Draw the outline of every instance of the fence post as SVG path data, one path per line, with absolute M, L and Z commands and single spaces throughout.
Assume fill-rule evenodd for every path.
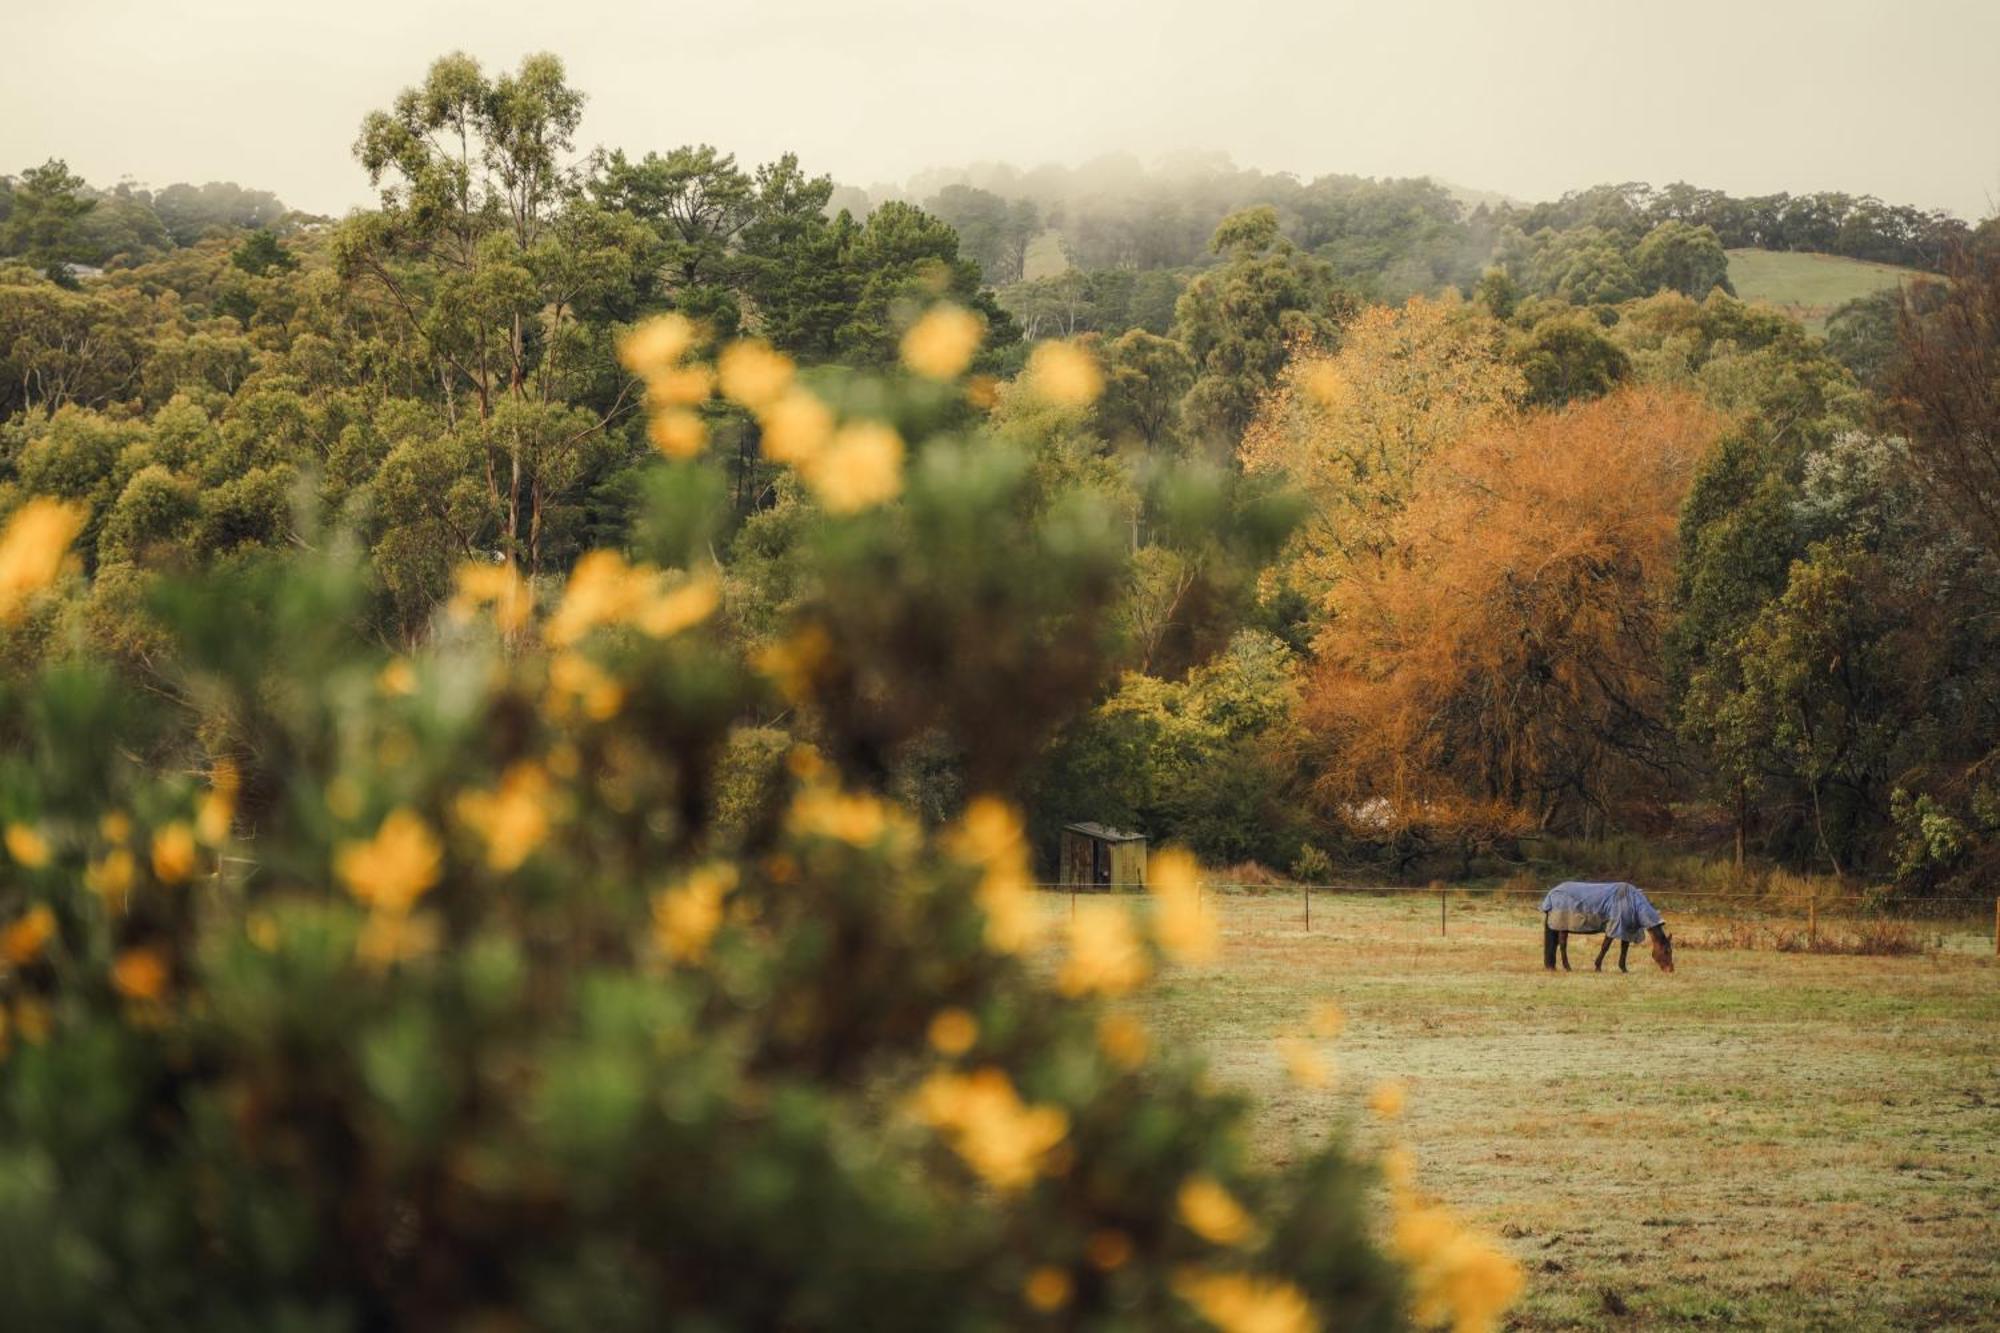
M 1077 891 L 1073 885 L 1070 897 L 1070 918 L 1073 924 L 1076 918 L 1077 902 Z
M 1440 915 L 1440 933 L 1442 938 L 1447 935 L 1446 912 L 1446 892 L 1444 886 L 1440 882 L 1439 889 Z
M 1816 905 L 1817 895 L 1816 888 L 1809 891 L 1809 920 L 1808 924 L 1809 946 L 1815 948 L 1817 944 L 1817 920 Z
M 1306 884 L 1303 888 L 1304 902 L 1304 922 L 1306 932 L 1311 933 L 1311 886 Z
M 2000 958 L 2000 896 L 1996 896 L 1995 905 L 1995 956 Z

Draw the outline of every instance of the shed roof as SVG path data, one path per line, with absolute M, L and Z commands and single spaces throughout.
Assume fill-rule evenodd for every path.
M 1147 836 L 1141 833 L 1120 831 L 1094 822 L 1079 822 L 1065 825 L 1064 830 L 1107 842 L 1121 842 L 1144 841 Z

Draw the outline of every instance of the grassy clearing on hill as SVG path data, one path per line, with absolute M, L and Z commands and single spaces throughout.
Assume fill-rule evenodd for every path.
M 1917 270 L 1886 264 L 1815 253 L 1780 252 L 1755 249 L 1729 249 L 1729 277 L 1741 300 L 1771 304 L 1802 320 L 1813 332 L 1822 332 L 1828 316 L 1843 303 L 1919 276 Z
M 1345 1121 L 1365 1140 L 1380 1130 L 1355 1108 L 1375 1079 L 1409 1080 L 1408 1136 L 1419 1156 L 1419 1183 L 1505 1238 L 1530 1275 L 1514 1326 L 1529 1329 L 1713 1326 L 1784 1328 L 2000 1327 L 2000 972 L 1982 923 L 1927 928 L 1931 951 L 1918 957 L 1862 958 L 1684 948 L 1677 975 L 1664 976 L 1635 948 L 1630 975 L 1588 971 L 1595 945 L 1571 949 L 1578 972 L 1551 978 L 1540 970 L 1539 918 L 1528 903 L 1453 897 L 1448 935 L 1439 939 L 1436 896 L 1315 898 L 1310 936 L 1296 895 L 1222 897 L 1226 950 L 1214 966 L 1171 974 L 1152 992 L 1152 1019 L 1161 1042 L 1206 1050 L 1216 1076 L 1257 1099 L 1262 1151 L 1278 1161 Z M 1347 1032 L 1327 1047 L 1341 1068 L 1336 1087 L 1312 1091 L 1289 1083 L 1271 1037 L 1301 1030 L 1311 1005 L 1331 996 L 1347 1011 Z M 1720 924 L 1669 915 L 1684 937 L 1721 936 Z

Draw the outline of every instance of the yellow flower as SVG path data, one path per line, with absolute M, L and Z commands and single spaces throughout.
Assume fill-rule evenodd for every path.
M 651 408 L 696 406 L 704 402 L 714 393 L 715 375 L 707 366 L 697 364 L 662 371 L 648 377 L 646 384 L 646 401 Z
M 701 331 L 693 321 L 678 313 L 670 313 L 653 318 L 635 327 L 620 337 L 617 350 L 620 362 L 634 374 L 648 379 L 671 370 L 700 340 Z
M 469 620 L 481 609 L 491 606 L 497 627 L 504 633 L 515 633 L 525 625 L 532 611 L 532 592 L 511 563 L 494 564 L 467 562 L 459 566 L 454 575 L 455 591 L 447 606 L 447 613 L 456 620 Z
M 1324 1001 L 1315 1007 L 1309 1020 L 1309 1029 L 1313 1036 L 1324 1039 L 1330 1039 L 1339 1035 L 1345 1025 L 1345 1017 L 1339 1006 L 1331 1001 Z
M 624 688 L 580 653 L 567 652 L 556 655 L 547 663 L 553 711 L 565 715 L 572 703 L 579 705 L 585 715 L 592 720 L 603 721 L 615 716 L 624 703 Z
M 1103 376 L 1094 358 L 1086 351 L 1072 343 L 1050 341 L 1039 344 L 1030 355 L 1024 374 L 1025 385 L 1034 396 L 1053 406 L 1074 409 L 1085 407 L 1096 401 L 1103 388 Z
M 1090 994 L 1113 996 L 1125 994 L 1142 984 L 1149 974 L 1149 965 L 1125 908 L 1119 904 L 1093 902 L 1080 907 L 1069 922 L 1069 951 L 1056 978 L 1059 991 L 1072 998 Z
M 810 391 L 794 386 L 760 412 L 761 450 L 766 458 L 776 463 L 800 466 L 817 457 L 832 437 L 834 420 L 831 410 Z
M 169 979 L 169 968 L 166 960 L 159 950 L 151 947 L 134 947 L 120 952 L 112 964 L 111 979 L 116 990 L 126 999 L 141 1002 L 154 1002 L 164 997 Z
M 195 826 L 198 839 L 206 845 L 217 846 L 226 840 L 229 834 L 240 784 L 240 776 L 234 761 L 225 757 L 217 761 L 210 775 L 210 789 L 198 803 Z
M 4 843 L 10 857 L 25 869 L 40 869 L 49 863 L 51 856 L 47 842 L 37 830 L 31 826 L 19 823 L 9 823 L 4 830 Z
M 397 657 L 391 659 L 376 676 L 376 685 L 382 694 L 393 697 L 411 695 L 417 692 L 418 684 L 415 670 L 407 658 Z
M 1040 1266 L 1033 1271 L 1024 1286 L 1023 1295 L 1030 1307 L 1042 1313 L 1052 1313 L 1068 1306 L 1073 1294 L 1073 1281 L 1065 1271 L 1051 1266 Z
M 986 919 L 984 935 L 988 947 L 1000 953 L 1018 953 L 1032 946 L 1041 931 L 1042 921 L 1034 899 L 1021 820 L 1011 805 L 995 797 L 982 796 L 974 799 L 948 838 L 954 854 L 984 870 L 974 895 Z
M 19 619 L 32 595 L 53 583 L 63 570 L 70 544 L 81 531 L 87 516 L 86 508 L 45 498 L 27 500 L 10 518 L 0 536 L 0 624 Z
M 440 880 L 442 868 L 442 848 L 422 817 L 406 807 L 398 807 L 385 817 L 372 840 L 344 840 L 335 859 L 335 872 L 356 899 L 372 908 L 395 914 L 404 913 Z
M 1294 1286 L 1280 1279 L 1264 1279 L 1242 1274 L 1214 1274 L 1184 1269 L 1172 1282 L 1176 1293 L 1223 1333 L 1310 1333 L 1321 1327 L 1304 1295 Z
M 57 922 L 50 908 L 42 904 L 37 904 L 0 931 L 0 955 L 12 966 L 19 967 L 29 964 L 39 957 L 57 929 Z
M 537 764 L 524 761 L 513 764 L 503 773 L 498 789 L 463 792 L 454 805 L 459 819 L 479 834 L 486 846 L 487 865 L 493 870 L 504 874 L 517 869 L 547 837 L 550 825 L 550 785 L 547 773 Z
M 653 414 L 648 424 L 648 437 L 658 451 L 671 459 L 687 459 L 696 455 L 707 445 L 709 428 L 699 415 L 686 409 L 673 409 Z
M 162 884 L 173 885 L 184 882 L 193 874 L 196 863 L 196 841 L 192 830 L 185 822 L 174 821 L 155 831 L 151 841 L 151 863 L 153 874 Z
M 1100 1050 L 1113 1065 L 1128 1071 L 1138 1069 L 1144 1062 L 1150 1050 L 1150 1040 L 1143 1024 L 1132 1015 L 1121 1012 L 1110 1012 L 1101 1017 L 1097 1026 L 1097 1039 Z
M 949 380 L 961 374 L 970 363 L 984 335 L 984 323 L 979 317 L 955 305 L 941 304 L 932 307 L 904 334 L 900 346 L 901 358 L 905 367 L 917 374 L 936 380 Z
M 930 1021 L 927 1031 L 927 1038 L 933 1049 L 948 1057 L 956 1057 L 964 1054 L 972 1048 L 978 1038 L 978 1025 L 972 1015 L 962 1008 L 950 1007 L 939 1011 Z
M 1392 1252 L 1409 1268 L 1413 1315 L 1421 1325 L 1449 1325 L 1458 1333 L 1484 1333 L 1498 1326 L 1499 1320 L 1523 1289 L 1524 1279 L 1518 1264 L 1494 1243 L 1462 1224 L 1447 1208 L 1421 1205 L 1405 1194 L 1399 1196 L 1389 1242 Z
M 108 852 L 103 858 L 88 865 L 83 876 L 87 887 L 104 899 L 113 910 L 120 910 L 136 879 L 136 861 L 131 852 L 122 846 Z
M 861 848 L 873 847 L 889 832 L 907 832 L 907 817 L 879 798 L 865 793 L 844 793 L 828 787 L 811 787 L 798 793 L 789 812 L 788 823 L 794 833 L 834 839 Z
M 997 1190 L 1009 1193 L 1020 1190 L 1050 1164 L 1050 1156 L 1068 1135 L 1068 1115 L 1058 1107 L 1024 1104 L 1003 1070 L 986 1068 L 967 1074 L 936 1072 L 926 1079 L 913 1096 L 912 1109 L 917 1118 L 940 1132 L 972 1170 Z
M 412 914 L 393 910 L 377 910 L 370 913 L 356 942 L 356 954 L 366 965 L 379 969 L 435 953 L 442 938 L 442 928 L 435 914 L 426 912 Z
M 1313 1088 L 1323 1087 L 1331 1081 L 1332 1072 L 1329 1064 L 1311 1041 L 1296 1037 L 1279 1038 L 1276 1044 L 1289 1076 L 1294 1083 L 1302 1087 Z
M 266 953 L 275 952 L 281 943 L 281 930 L 275 917 L 269 912 L 260 910 L 248 913 L 245 918 L 245 933 L 255 947 Z
M 1093 1232 L 1086 1242 L 1085 1257 L 1093 1266 L 1104 1272 L 1114 1271 L 1128 1263 L 1133 1256 L 1134 1248 L 1131 1238 L 1123 1231 L 1113 1228 L 1105 1228 Z
M 568 646 L 598 626 L 613 623 L 628 616 L 638 606 L 645 593 L 644 582 L 617 551 L 595 550 L 586 553 L 576 561 L 564 586 L 562 598 L 544 627 L 544 638 L 558 646 Z
M 1152 857 L 1148 869 L 1148 887 L 1155 899 L 1154 932 L 1159 944 L 1168 954 L 1184 962 L 1195 963 L 1211 960 L 1219 950 L 1219 933 L 1215 918 L 1202 910 L 1195 859 L 1185 851 L 1169 849 Z
M 132 831 L 132 822 L 127 814 L 114 810 L 103 815 L 99 821 L 99 830 L 102 837 L 107 841 L 114 844 L 123 843 L 129 839 Z
M 714 863 L 693 870 L 677 885 L 654 895 L 652 906 L 654 942 L 660 953 L 674 962 L 696 963 L 705 956 L 710 942 L 723 921 L 723 899 L 737 884 L 736 868 L 725 863 Z
M 1406 1101 L 1406 1089 L 1399 1080 L 1384 1080 L 1377 1083 L 1370 1092 L 1366 1103 L 1369 1109 L 1384 1119 L 1395 1119 L 1403 1113 Z
M 801 465 L 802 476 L 823 507 L 832 514 L 851 514 L 894 500 L 902 488 L 903 441 L 893 429 L 881 423 L 863 422 L 842 427 L 822 450 Z
M 714 614 L 720 603 L 720 581 L 710 573 L 692 578 L 659 594 L 640 610 L 634 622 L 641 631 L 655 638 L 669 637 L 704 621 Z
M 754 412 L 763 412 L 790 388 L 794 374 L 794 365 L 790 358 L 758 340 L 741 340 L 732 343 L 721 352 L 718 364 L 720 384 L 723 394 L 732 401 Z
M 1210 1243 L 1223 1246 L 1240 1246 L 1253 1236 L 1255 1229 L 1252 1219 L 1225 1187 L 1208 1175 L 1195 1175 L 1184 1181 L 1177 1194 L 1177 1214 L 1184 1225 Z

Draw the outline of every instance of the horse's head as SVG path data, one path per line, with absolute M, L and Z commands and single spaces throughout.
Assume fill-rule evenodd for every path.
M 1668 973 L 1674 972 L 1675 968 L 1672 940 L 1663 926 L 1656 926 L 1649 929 L 1650 945 L 1653 959 L 1662 970 Z

